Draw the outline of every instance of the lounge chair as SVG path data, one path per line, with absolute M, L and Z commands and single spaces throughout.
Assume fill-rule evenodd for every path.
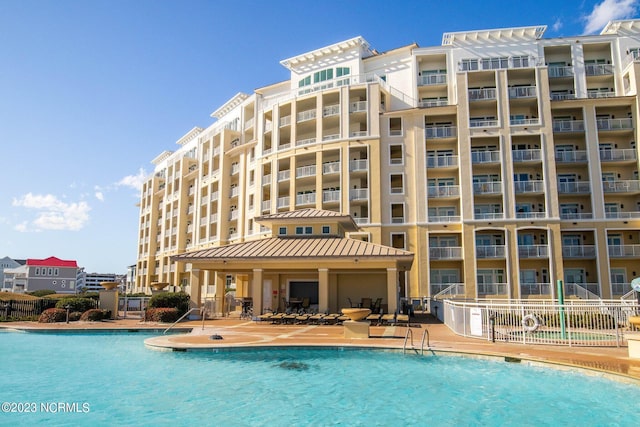
M 379 313 L 371 313 L 364 319 L 374 323 L 379 326 L 382 315 Z
M 305 313 L 301 313 L 296 316 L 296 323 L 300 324 L 305 323 L 307 322 L 310 316 L 310 315 Z
M 409 316 L 408 314 L 399 313 L 396 317 L 396 325 L 410 326 L 409 320 Z
M 326 315 L 322 313 L 318 313 L 311 315 L 308 320 L 311 324 L 320 324 L 323 320 Z
M 394 313 L 389 313 L 381 315 L 380 324 L 387 325 L 391 325 L 389 324 L 395 323 L 396 319 L 396 314 Z
M 286 313 L 282 318 L 282 323 L 288 324 L 292 324 L 295 322 L 298 315 L 298 313 L 294 312 L 289 312 L 291 313 Z

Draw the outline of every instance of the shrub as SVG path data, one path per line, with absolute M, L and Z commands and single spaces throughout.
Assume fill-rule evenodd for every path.
M 47 289 L 40 289 L 42 290 L 38 290 L 31 292 L 27 292 L 27 294 L 38 297 L 43 297 L 49 295 L 56 294 L 56 291 Z
M 176 308 L 166 308 L 149 308 L 146 310 L 145 319 L 146 321 L 150 321 L 166 323 L 172 323 L 178 320 L 181 316 Z
M 75 312 L 70 312 L 69 316 L 69 320 L 72 321 L 79 321 L 82 315 L 82 313 L 78 311 L 73 311 Z
M 100 321 L 104 319 L 108 319 L 111 317 L 111 313 L 109 310 L 95 309 L 90 309 L 85 311 L 80 318 L 81 321 Z
M 58 308 L 51 308 L 44 311 L 40 316 L 38 320 L 39 323 L 45 323 L 66 322 L 66 310 Z
M 189 295 L 183 292 L 172 293 L 170 292 L 164 292 L 154 295 L 149 301 L 148 308 L 173 308 L 177 309 L 178 317 L 180 317 L 188 311 L 190 299 Z
M 83 313 L 88 310 L 95 308 L 95 301 L 89 298 L 67 297 L 59 300 L 56 304 L 56 308 L 60 308 L 64 309 L 69 304 L 71 311 L 78 311 Z

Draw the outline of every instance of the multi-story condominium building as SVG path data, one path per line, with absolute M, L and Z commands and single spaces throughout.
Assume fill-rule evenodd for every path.
M 640 274 L 640 186 L 638 174 L 638 88 L 640 84 L 640 20 L 611 21 L 599 35 L 544 39 L 545 26 L 445 33 L 440 46 L 420 47 L 414 44 L 379 54 L 361 36 L 280 61 L 290 72 L 290 79 L 246 94 L 239 93 L 210 115 L 218 120 L 206 129 L 195 127 L 179 140 L 176 152 L 165 151 L 153 160 L 155 171 L 142 188 L 136 286 L 144 290 L 154 281 L 189 287 L 198 279 L 198 298 L 212 294 L 215 284 L 228 279 L 251 282 L 250 290 L 264 289 L 253 276 L 227 268 L 205 269 L 201 255 L 197 276 L 179 254 L 227 245 L 240 245 L 278 233 L 261 225 L 283 213 L 308 208 L 350 215 L 359 228 L 345 229 L 345 237 L 412 252 L 414 262 L 396 278 L 400 296 L 412 298 L 441 295 L 475 298 L 552 298 L 555 294 L 555 282 L 563 279 L 568 293 L 591 297 L 618 298 L 630 291 L 629 281 Z M 289 286 L 275 275 L 275 293 L 286 299 Z M 329 305 L 345 306 L 340 291 Z M 260 269 L 261 261 L 255 258 L 254 269 Z
M 27 259 L 24 265 L 14 268 L 9 268 L 5 269 L 5 279 L 4 277 L 5 288 L 9 288 L 14 292 L 30 292 L 38 290 L 53 290 L 57 293 L 76 293 L 77 262 L 74 260 L 64 260 L 54 257 L 50 257 L 45 259 Z
M 100 291 L 105 289 L 101 285 L 102 282 L 117 282 L 122 283 L 122 290 L 124 290 L 124 278 L 122 275 L 118 275 L 114 273 L 86 273 L 83 268 L 79 268 L 77 275 L 77 282 L 76 282 L 78 290 L 95 291 Z

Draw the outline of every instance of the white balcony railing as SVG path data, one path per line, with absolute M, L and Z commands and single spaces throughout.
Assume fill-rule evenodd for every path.
M 548 69 L 549 78 L 561 78 L 570 77 L 574 76 L 574 71 L 572 66 L 550 66 Z
M 606 193 L 617 193 L 636 192 L 640 191 L 640 181 L 636 180 L 618 180 L 614 181 L 603 181 L 603 191 Z
M 592 76 L 613 75 L 613 65 L 609 64 L 586 64 L 585 67 L 585 72 L 586 76 Z
M 518 253 L 520 258 L 548 258 L 549 254 L 549 249 L 548 245 L 518 245 Z
M 349 196 L 350 200 L 368 200 L 369 194 L 369 189 L 367 188 L 357 188 L 355 189 L 350 189 L 349 192 Z
M 469 127 L 494 127 L 498 126 L 498 121 L 495 119 L 483 119 L 471 118 L 469 122 Z
M 306 166 L 297 167 L 296 170 L 296 178 L 301 178 L 305 177 L 314 176 L 316 175 L 316 165 L 308 165 Z
M 506 251 L 504 245 L 477 245 L 476 248 L 476 258 L 504 258 Z
M 461 218 L 459 215 L 451 216 L 444 216 L 430 215 L 428 218 L 428 222 L 435 223 L 456 223 L 460 222 Z
M 277 200 L 277 208 L 288 208 L 290 205 L 290 198 L 289 196 L 285 196 L 283 197 L 279 197 Z
M 584 120 L 553 120 L 552 124 L 553 132 L 584 132 Z
M 601 161 L 618 161 L 637 160 L 637 153 L 635 149 L 601 149 L 599 152 L 599 156 Z
M 336 105 L 332 105 L 323 107 L 323 117 L 335 116 L 340 114 L 340 105 L 338 104 L 334 104 Z
M 447 83 L 447 73 L 429 73 L 424 75 L 419 76 L 418 80 L 418 84 L 423 86 L 434 85 L 441 85 Z
M 446 186 L 428 186 L 427 191 L 429 198 L 438 198 L 459 197 L 460 195 L 459 185 L 448 185 Z
M 349 161 L 350 171 L 354 172 L 355 171 L 367 171 L 368 169 L 368 159 L 361 159 L 357 160 L 353 160 Z
M 277 180 L 278 182 L 285 181 L 290 179 L 290 170 L 281 170 L 283 171 L 279 171 L 277 175 Z
M 504 219 L 504 212 L 475 212 L 474 215 L 474 219 L 479 220 L 493 220 Z
M 289 126 L 291 123 L 291 116 L 289 115 L 287 116 L 281 117 L 279 120 L 279 127 Z
M 271 174 L 267 174 L 262 177 L 261 182 L 263 186 L 272 184 L 271 183 Z
M 295 145 L 298 146 L 303 146 L 315 144 L 317 140 L 315 137 L 313 137 L 311 138 L 301 139 L 296 141 Z
M 453 259 L 462 259 L 462 247 L 429 247 L 429 255 L 430 259 L 434 260 Z
M 521 295 L 551 295 L 551 283 L 520 283 L 520 291 Z
M 512 150 L 512 158 L 514 162 L 541 161 L 541 149 L 523 149 L 521 150 Z
M 591 190 L 591 186 L 590 182 L 587 181 L 583 182 L 558 182 L 558 193 L 563 194 L 571 194 L 569 193 L 582 194 L 589 193 Z
M 314 192 L 310 192 L 312 193 L 300 194 L 296 195 L 296 205 L 311 205 L 316 203 L 316 193 Z
M 606 212 L 606 218 L 609 219 L 640 219 L 640 212 L 636 211 L 637 212 L 626 212 L 618 211 L 614 212 L 608 211 L 610 212 Z
M 450 155 L 448 156 L 428 156 L 426 162 L 428 168 L 443 168 L 454 167 L 458 166 L 458 155 Z
M 477 291 L 478 295 L 505 295 L 509 292 L 507 291 L 508 285 L 507 283 L 477 283 Z
M 594 258 L 596 255 L 596 249 L 594 245 L 562 245 L 562 256 L 566 258 Z
M 361 112 L 366 112 L 367 110 L 367 105 L 368 105 L 367 101 L 358 101 L 356 102 L 351 102 L 349 105 L 349 109 L 350 113 Z
M 509 98 L 533 98 L 537 97 L 536 86 L 524 86 L 520 87 L 513 87 L 509 88 Z
M 597 129 L 601 131 L 606 130 L 629 130 L 633 129 L 633 120 L 630 118 L 610 119 L 606 119 L 597 119 L 596 121 Z
M 261 209 L 264 213 L 266 210 L 266 212 L 270 211 L 271 207 L 271 202 L 270 200 L 266 200 L 261 202 Z
M 332 162 L 324 163 L 323 166 L 323 174 L 330 174 L 339 173 L 340 171 L 340 163 L 341 162 L 337 161 L 336 162 Z
M 324 190 L 323 193 L 323 202 L 339 202 L 340 200 L 340 196 L 341 192 L 338 190 Z
M 444 125 L 440 126 L 429 126 L 425 128 L 425 138 L 434 139 L 449 138 L 453 138 L 457 136 L 456 127 L 451 125 Z
M 640 257 L 640 245 L 636 244 L 632 244 L 630 245 L 609 245 L 608 250 L 609 256 L 615 258 L 636 258 Z
M 496 163 L 500 162 L 500 151 L 472 151 L 471 154 L 472 163 L 475 164 L 492 163 Z
M 315 119 L 317 114 L 316 110 L 314 109 L 309 109 L 311 110 L 302 111 L 297 113 L 296 118 L 297 118 L 297 122 L 302 122 Z
M 588 159 L 587 150 L 576 150 L 574 151 L 556 151 L 555 158 L 556 162 L 567 163 L 571 163 L 586 162 Z
M 544 192 L 544 181 L 540 180 L 534 180 L 532 181 L 518 181 L 514 182 L 514 189 L 515 193 L 539 193 Z
M 495 100 L 497 92 L 495 88 L 485 88 L 481 89 L 468 89 L 468 95 L 469 101 L 491 100 Z
M 502 193 L 502 181 L 495 181 L 492 182 L 473 183 L 473 188 L 474 194 L 498 194 Z

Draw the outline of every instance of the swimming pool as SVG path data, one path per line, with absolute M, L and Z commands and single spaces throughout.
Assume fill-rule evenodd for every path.
M 53 334 L 0 332 L 0 361 L 3 365 L 0 380 L 0 402 L 77 403 L 57 412 L 0 413 L 0 424 L 93 425 L 267 425 L 275 426 L 304 425 L 457 425 L 636 425 L 637 404 L 640 400 L 640 387 L 595 376 L 518 364 L 459 357 L 403 355 L 397 352 L 339 349 L 266 349 L 217 352 L 156 352 L 143 347 L 146 334 Z

